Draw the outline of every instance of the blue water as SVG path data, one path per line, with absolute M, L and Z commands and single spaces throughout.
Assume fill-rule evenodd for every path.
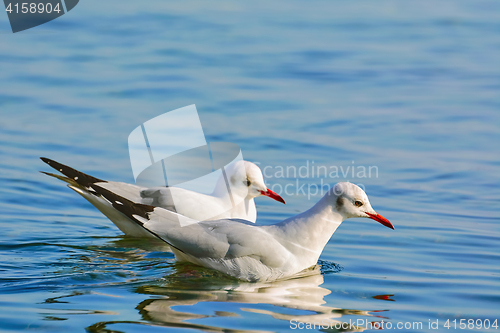
M 87 332 L 289 331 L 299 322 L 390 322 L 394 330 L 400 322 L 411 332 L 437 332 L 428 325 L 438 321 L 439 331 L 456 331 L 499 331 L 475 325 L 500 319 L 500 146 L 500 3 L 496 1 L 345 1 L 253 1 L 248 3 L 189 1 L 176 2 L 82 1 L 69 14 L 36 28 L 12 35 L 5 13 L 0 18 L 0 331 Z M 239 145 L 245 158 L 266 167 L 267 184 L 286 198 L 286 206 L 262 197 L 257 200 L 260 222 L 273 223 L 311 207 L 321 196 L 316 185 L 348 180 L 365 187 L 374 208 L 396 225 L 394 232 L 368 219 L 348 220 L 338 229 L 321 255 L 321 270 L 307 278 L 264 284 L 241 283 L 209 270 L 179 263 L 157 242 L 125 238 L 117 228 L 89 204 L 58 181 L 37 172 L 50 169 L 37 158 L 46 156 L 103 179 L 133 182 L 126 137 L 138 125 L 162 113 L 196 103 L 208 141 L 230 141 Z M 474 325 L 459 329 L 461 319 L 475 319 Z M 318 166 L 325 166 L 330 173 L 318 175 Z

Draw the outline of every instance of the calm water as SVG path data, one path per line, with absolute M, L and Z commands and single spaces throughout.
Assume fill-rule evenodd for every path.
M 433 332 L 428 323 L 438 321 L 440 331 L 453 331 L 453 320 L 500 320 L 500 153 L 500 2 L 493 1 L 379 1 L 341 2 L 319 1 L 255 1 L 246 3 L 190 1 L 177 2 L 83 1 L 64 17 L 29 31 L 12 34 L 5 14 L 0 15 L 0 330 L 7 333 L 28 330 L 44 332 L 287 331 L 300 322 L 390 322 L 394 329 L 400 322 L 414 332 Z M 50 169 L 37 158 L 46 156 L 104 179 L 133 182 L 127 147 L 127 135 L 138 125 L 162 113 L 196 103 L 208 141 L 231 141 L 241 146 L 245 158 L 265 166 L 268 184 L 276 191 L 287 186 L 286 207 L 263 197 L 257 200 L 260 222 L 273 223 L 308 208 L 321 197 L 314 186 L 346 180 L 364 185 L 374 208 L 394 223 L 395 232 L 367 219 L 348 220 L 337 230 L 321 256 L 321 270 L 307 278 L 264 284 L 242 283 L 193 265 L 177 264 L 160 243 L 125 238 L 113 224 L 62 183 L 37 172 Z M 473 325 L 459 331 L 482 331 Z M 318 176 L 318 166 L 329 169 Z M 449 319 L 452 329 L 444 328 Z

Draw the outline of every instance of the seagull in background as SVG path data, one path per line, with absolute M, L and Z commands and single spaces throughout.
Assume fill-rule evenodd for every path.
M 212 194 L 208 195 L 177 187 L 163 187 L 147 188 L 127 183 L 102 180 L 86 174 L 68 166 L 41 156 L 42 161 L 62 173 L 64 176 L 46 172 L 41 172 L 59 179 L 67 183 L 69 187 L 81 195 L 112 221 L 126 235 L 136 237 L 156 237 L 150 232 L 127 217 L 96 192 L 95 187 L 104 189 L 128 202 L 150 206 L 160 207 L 165 210 L 174 212 L 191 219 L 195 221 L 206 220 L 208 215 L 212 220 L 231 218 L 244 220 L 255 223 L 257 215 L 254 198 L 263 195 L 283 203 L 286 203 L 278 194 L 267 188 L 264 182 L 262 173 L 259 167 L 253 163 L 246 161 L 237 161 L 226 168 L 227 181 L 231 184 L 230 193 L 223 176 L 220 177 Z M 234 205 L 227 205 L 233 201 Z

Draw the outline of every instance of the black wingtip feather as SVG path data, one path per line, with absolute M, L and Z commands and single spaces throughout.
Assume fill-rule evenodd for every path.
M 60 172 L 69 178 L 73 179 L 77 183 L 82 186 L 89 187 L 95 183 L 106 182 L 106 181 L 89 175 L 72 168 L 68 166 L 55 161 L 44 157 L 40 157 L 41 160 L 56 170 Z
M 94 184 L 92 187 L 97 194 L 102 196 L 106 199 L 111 203 L 113 207 L 131 219 L 142 225 L 142 222 L 138 221 L 134 216 L 134 215 L 149 219 L 149 214 L 156 208 L 153 206 L 136 203 L 125 198 L 121 196 L 98 185 Z

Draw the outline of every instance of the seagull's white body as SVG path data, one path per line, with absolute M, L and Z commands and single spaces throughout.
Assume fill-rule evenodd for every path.
M 393 229 L 392 224 L 373 210 L 364 191 L 356 185 L 349 183 L 337 183 L 312 209 L 273 225 L 265 226 L 255 225 L 243 220 L 227 219 L 199 222 L 194 220 L 188 225 L 183 226 L 179 222 L 179 216 L 174 212 L 158 207 L 135 204 L 97 185 L 92 186 L 98 196 L 122 214 L 122 218 L 131 220 L 141 227 L 169 244 L 178 260 L 186 261 L 217 270 L 242 280 L 251 281 L 268 281 L 290 277 L 316 264 L 323 249 L 342 221 L 352 217 L 369 217 Z
M 100 196 L 96 196 L 91 186 L 95 184 L 136 204 L 146 204 L 161 207 L 197 221 L 210 219 L 214 220 L 228 218 L 235 218 L 255 222 L 257 215 L 254 198 L 261 195 L 267 196 L 284 203 L 283 199 L 265 186 L 262 173 L 259 167 L 249 161 L 239 161 L 227 168 L 227 177 L 232 190 L 229 194 L 223 177 L 220 178 L 212 194 L 208 195 L 176 187 L 164 187 L 148 188 L 126 183 L 101 180 L 49 159 L 41 158 L 45 162 L 62 173 L 67 177 L 45 173 L 69 183 L 69 187 L 81 195 L 105 215 L 123 232 L 127 235 L 137 237 L 156 237 L 141 226 L 127 218 Z M 235 205 L 227 205 L 231 202 Z

